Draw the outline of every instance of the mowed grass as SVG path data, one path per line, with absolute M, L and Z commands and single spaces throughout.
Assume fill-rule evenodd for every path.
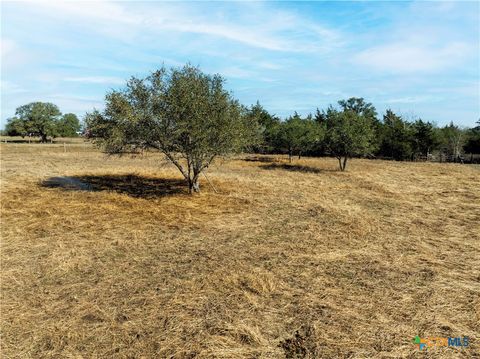
M 88 145 L 57 145 L 1 144 L 2 204 L 1 295 L 2 358 L 293 358 L 388 358 L 413 357 L 458 358 L 478 357 L 480 349 L 480 167 L 455 164 L 389 162 L 354 159 L 344 173 L 337 171 L 337 161 L 329 158 L 295 160 L 291 166 L 283 158 L 243 156 L 215 161 L 207 175 L 215 189 L 202 177 L 202 194 L 189 197 L 176 169 L 159 154 L 149 153 L 142 156 L 107 157 Z M 466 348 L 434 348 L 423 354 L 411 343 L 416 334 L 422 337 L 469 336 L 471 344 Z M 76 187 L 78 182 L 88 185 L 87 191 Z

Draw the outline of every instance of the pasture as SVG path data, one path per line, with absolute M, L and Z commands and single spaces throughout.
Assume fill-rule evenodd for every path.
M 62 144 L 1 144 L 1 204 L 2 208 L 1 295 L 2 356 L 6 358 L 166 358 L 336 358 L 399 357 L 471 358 L 480 352 L 480 166 L 472 165 L 352 160 L 346 172 L 337 171 L 338 161 L 330 158 L 306 158 L 289 163 L 280 156 L 241 155 L 230 159 L 217 159 L 206 173 L 211 183 L 201 176 L 202 193 L 190 197 L 178 171 L 157 153 L 109 158 L 89 145 L 78 142 L 64 148 Z M 439 347 L 422 354 L 411 340 L 416 336 L 425 337 L 469 336 L 471 344 L 466 348 Z

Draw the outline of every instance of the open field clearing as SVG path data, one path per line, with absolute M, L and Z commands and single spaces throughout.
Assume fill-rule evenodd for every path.
M 231 160 L 217 160 L 206 172 L 216 191 L 201 177 L 202 193 L 191 197 L 177 169 L 152 152 L 139 157 L 108 157 L 81 143 L 64 148 L 62 144 L 2 144 L 2 248 L 1 297 L 2 357 L 9 358 L 165 358 L 304 358 L 400 358 L 480 358 L 480 166 L 470 165 L 352 160 L 346 172 L 337 171 L 338 161 L 329 158 L 295 160 L 292 165 L 272 157 L 239 156 Z M 411 341 L 417 335 L 424 337 L 470 337 L 470 346 L 463 348 L 441 347 L 422 352 Z

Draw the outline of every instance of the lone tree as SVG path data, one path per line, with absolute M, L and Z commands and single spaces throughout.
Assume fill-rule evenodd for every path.
M 339 111 L 330 106 L 325 114 L 324 113 L 319 122 L 325 127 L 325 145 L 329 152 L 338 159 L 340 170 L 344 171 L 346 167 L 348 159 L 354 156 L 365 155 L 369 154 L 374 147 L 373 141 L 375 133 L 373 127 L 372 118 L 349 108 L 344 108 L 343 111 Z M 342 106 L 342 101 L 338 102 Z
M 47 141 L 48 136 L 56 137 L 57 133 L 57 122 L 61 113 L 57 106 L 51 103 L 33 102 L 26 105 L 16 108 L 16 117 L 10 120 L 9 124 L 7 124 L 7 129 L 11 128 L 22 135 L 31 134 L 29 135 L 39 136 L 42 143 L 48 142 Z
M 8 119 L 5 130 L 6 134 L 10 136 L 38 136 L 43 143 L 47 142 L 48 137 L 54 138 L 59 136 L 66 137 L 75 137 L 81 126 L 76 114 L 69 113 L 62 116 L 60 111 L 57 106 L 51 103 L 33 102 L 26 105 L 16 108 L 16 116 Z
M 216 157 L 241 150 L 255 141 L 258 129 L 254 120 L 245 116 L 245 109 L 224 88 L 224 79 L 219 75 L 206 75 L 197 68 L 187 64 L 183 67 L 168 70 L 163 67 L 143 79 L 132 77 L 123 90 L 114 90 L 107 94 L 105 110 L 101 112 L 96 110 L 86 115 L 87 136 L 107 152 L 111 154 L 118 154 L 146 149 L 155 149 L 161 151 L 178 169 L 187 181 L 190 193 L 200 191 L 199 176 Z

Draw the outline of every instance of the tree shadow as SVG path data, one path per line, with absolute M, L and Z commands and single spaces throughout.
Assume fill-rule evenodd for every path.
M 273 157 L 263 156 L 251 156 L 243 158 L 244 161 L 249 162 L 260 162 L 267 163 L 282 162 L 282 159 L 277 158 Z
M 53 188 L 59 188 L 69 191 L 111 191 L 128 195 L 137 198 L 149 199 L 163 197 L 178 194 L 188 194 L 188 187 L 185 181 L 180 179 L 145 177 L 136 175 L 128 174 L 130 175 L 96 175 L 80 176 L 58 177 L 53 177 L 46 180 L 41 183 L 42 187 Z
M 297 165 L 282 163 L 283 164 L 271 163 L 273 164 L 265 165 L 261 165 L 260 168 L 267 170 L 284 170 L 298 172 L 311 173 L 315 173 L 317 174 L 326 171 L 326 170 L 308 166 Z
M 22 143 L 29 144 L 29 143 L 34 144 L 41 144 L 40 140 L 39 140 L 36 138 L 29 141 L 28 139 L 7 139 L 0 141 L 3 143 L 13 143 L 18 144 Z M 49 141 L 48 143 L 50 143 Z

